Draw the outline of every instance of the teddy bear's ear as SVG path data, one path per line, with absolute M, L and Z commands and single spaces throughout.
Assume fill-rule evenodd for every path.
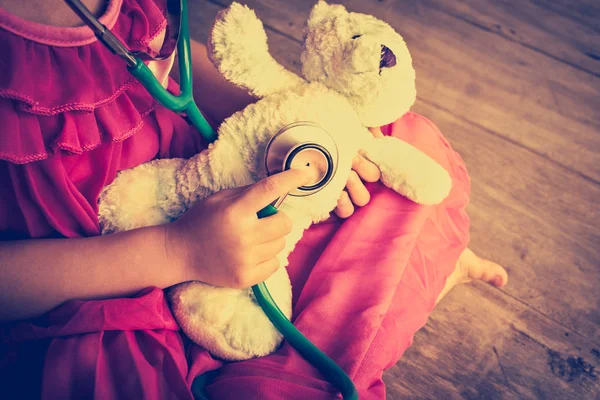
M 333 19 L 342 12 L 342 13 L 346 11 L 344 7 L 340 5 L 330 5 L 323 0 L 319 0 L 317 4 L 312 8 L 307 24 L 307 28 L 311 30 L 329 20 Z

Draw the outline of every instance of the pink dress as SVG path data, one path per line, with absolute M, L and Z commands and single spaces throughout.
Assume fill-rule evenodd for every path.
M 57 28 L 26 22 L 0 9 L 0 122 L 0 240 L 99 235 L 96 201 L 102 188 L 113 180 L 117 172 L 156 158 L 190 156 L 204 148 L 199 136 L 182 118 L 158 105 L 128 73 L 123 62 L 100 45 L 87 28 Z M 464 211 L 469 199 L 470 183 L 463 161 L 433 124 L 418 114 L 410 113 L 382 129 L 385 134 L 402 138 L 431 156 L 449 171 L 454 182 L 451 194 L 442 204 L 430 207 L 417 205 L 377 183 L 368 185 L 373 200 L 345 221 L 334 218 L 310 228 L 293 253 L 288 268 L 293 284 L 294 324 L 348 373 L 358 388 L 361 399 L 385 399 L 382 372 L 396 363 L 427 319 L 468 238 L 469 219 Z M 3 325 L 0 330 L 0 385 L 2 398 L 86 399 L 192 399 L 192 379 L 205 372 L 219 370 L 205 390 L 214 399 L 336 399 L 336 390 L 285 342 L 275 354 L 239 363 L 222 363 L 182 335 L 159 288 L 149 288 L 129 298 L 66 302 L 38 319 Z M 101 20 L 132 48 L 153 51 L 165 30 L 162 6 L 150 0 L 111 0 Z M 178 87 L 167 79 L 170 61 L 150 65 L 173 91 Z

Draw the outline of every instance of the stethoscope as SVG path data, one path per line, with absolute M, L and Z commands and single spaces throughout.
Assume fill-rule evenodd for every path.
M 192 90 L 192 69 L 186 0 L 167 1 L 167 30 L 162 47 L 157 55 L 153 57 L 143 52 L 133 53 L 101 23 L 94 16 L 80 0 L 64 0 L 92 30 L 98 39 L 112 52 L 124 60 L 130 73 L 141 83 L 156 100 L 168 109 L 185 115 L 207 143 L 213 143 L 217 138 L 216 133 L 200 112 L 194 100 Z M 300 121 L 286 126 L 270 139 L 265 152 L 265 166 L 268 176 L 298 166 L 312 164 L 320 173 L 316 180 L 277 199 L 258 212 L 258 217 L 263 218 L 275 214 L 287 195 L 300 197 L 314 194 L 329 184 L 335 175 L 337 167 L 338 155 L 336 143 L 328 132 L 318 124 Z M 252 287 L 256 299 L 270 320 L 288 342 L 309 362 L 313 365 L 342 393 L 344 399 L 358 399 L 355 385 L 345 372 L 330 358 L 307 339 L 280 310 L 263 282 Z M 177 47 L 180 77 L 180 95 L 176 96 L 168 92 L 156 78 L 143 61 L 166 59 Z

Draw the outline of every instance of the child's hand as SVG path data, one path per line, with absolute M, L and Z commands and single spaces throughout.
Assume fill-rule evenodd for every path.
M 360 207 L 366 205 L 370 199 L 370 195 L 363 182 L 377 182 L 380 178 L 380 171 L 377 166 L 358 154 L 353 161 L 352 171 L 346 185 L 346 189 L 339 198 L 337 206 L 334 211 L 340 218 L 347 218 L 353 214 L 355 205 Z M 384 137 L 379 127 L 374 128 L 369 128 L 374 137 Z
M 292 230 L 292 223 L 289 217 L 281 211 L 272 216 L 259 219 L 256 213 L 279 197 L 314 180 L 315 170 L 306 168 L 301 170 L 293 169 L 269 177 L 251 186 L 221 191 L 198 203 L 179 219 L 166 227 L 166 252 L 169 260 L 174 260 L 176 265 L 184 269 L 186 280 L 197 280 L 216 286 L 236 288 L 246 288 L 266 280 L 280 267 L 276 256 L 285 246 L 285 236 Z

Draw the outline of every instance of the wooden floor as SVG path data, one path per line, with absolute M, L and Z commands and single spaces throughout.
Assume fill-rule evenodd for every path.
M 507 266 L 511 281 L 501 291 L 481 284 L 464 285 L 453 290 L 441 303 L 399 363 L 384 374 L 390 399 L 600 399 L 600 3 L 596 0 L 503 0 L 337 0 L 353 11 L 372 14 L 392 24 L 405 38 L 412 53 L 417 74 L 418 101 L 413 109 L 434 121 L 465 160 L 472 179 L 472 200 L 468 210 L 472 219 L 472 249 Z M 255 10 L 268 29 L 271 51 L 282 64 L 298 73 L 302 27 L 315 0 L 242 0 Z M 194 38 L 203 40 L 217 11 L 231 2 L 223 0 L 189 0 Z

